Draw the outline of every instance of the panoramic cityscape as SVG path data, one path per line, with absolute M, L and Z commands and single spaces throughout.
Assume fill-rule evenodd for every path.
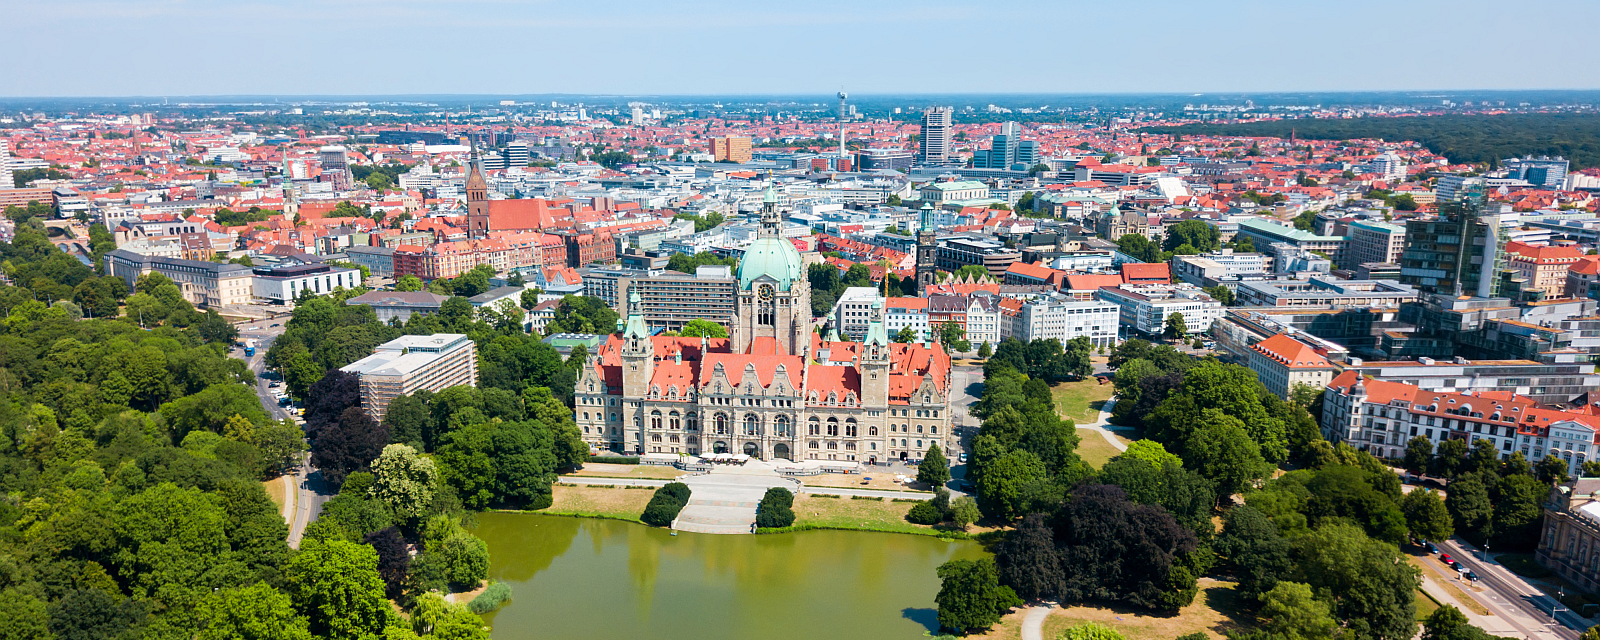
M 1544 34 L 1469 60 L 1447 52 L 1600 19 L 1600 5 L 1544 0 L 1514 10 L 1477 1 L 1302 6 L 1223 3 L 784 4 L 278 3 L 251 5 L 66 0 L 6 7 L 14 61 L 0 75 L 0 640 L 461 640 L 914 638 L 1015 640 L 1600 640 L 1600 255 L 1600 61 L 1582 39 Z M 1137 40 L 1067 48 L 1033 24 Z M 868 49 L 864 39 L 913 33 L 917 44 Z M 1197 33 L 1228 33 L 1228 44 L 1196 44 Z

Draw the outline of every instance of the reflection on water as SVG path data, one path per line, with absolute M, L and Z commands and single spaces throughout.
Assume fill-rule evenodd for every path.
M 943 542 L 930 537 L 862 532 L 817 531 L 761 536 L 679 534 L 626 522 L 529 514 L 481 513 L 476 533 L 488 543 L 492 559 L 491 577 L 510 584 L 514 600 L 489 618 L 495 640 L 650 638 L 664 640 L 863 638 L 918 638 L 928 630 L 937 584 L 933 569 L 952 558 L 977 558 L 984 552 L 972 542 Z

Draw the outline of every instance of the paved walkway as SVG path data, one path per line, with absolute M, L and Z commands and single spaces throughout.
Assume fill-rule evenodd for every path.
M 1057 607 L 1057 605 L 1048 603 L 1046 605 L 1036 606 L 1028 609 L 1023 619 L 1021 627 L 1021 640 L 1042 640 L 1042 625 L 1051 610 Z
M 1082 430 L 1085 429 L 1097 432 L 1115 448 L 1119 451 L 1124 451 L 1128 446 L 1110 431 L 1123 428 L 1108 424 L 1112 414 L 1112 410 L 1117 400 L 1114 396 L 1106 401 L 1095 422 L 1087 425 L 1079 425 L 1075 428 Z

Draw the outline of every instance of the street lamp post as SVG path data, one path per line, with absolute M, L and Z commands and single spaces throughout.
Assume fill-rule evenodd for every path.
M 1487 562 L 1487 552 L 1489 548 L 1489 542 L 1485 541 L 1482 552 L 1482 558 L 1485 563 Z

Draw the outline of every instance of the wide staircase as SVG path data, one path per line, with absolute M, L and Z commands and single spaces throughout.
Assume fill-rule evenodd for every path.
M 752 532 L 756 516 L 757 502 L 750 502 L 729 500 L 696 499 L 692 497 L 690 501 L 679 514 L 671 527 L 675 530 L 698 533 L 717 534 L 748 534 Z

